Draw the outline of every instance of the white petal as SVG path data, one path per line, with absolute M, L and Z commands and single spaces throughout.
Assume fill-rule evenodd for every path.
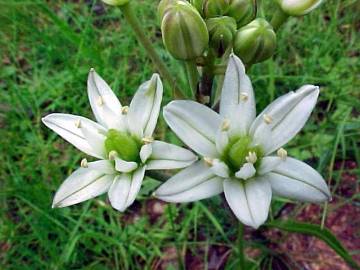
M 256 172 L 256 170 L 253 164 L 251 163 L 245 163 L 235 175 L 236 177 L 237 178 L 246 180 L 254 176 Z
M 134 171 L 138 166 L 136 162 L 122 160 L 121 158 L 117 157 L 115 157 L 115 168 L 117 171 L 126 173 Z
M 146 166 L 143 166 L 138 169 L 133 173 L 132 178 L 131 184 L 128 196 L 126 203 L 126 207 L 128 207 L 133 204 L 141 188 L 142 183 L 144 178 Z
M 321 175 L 315 170 L 305 163 L 295 159 L 287 157 L 285 161 L 281 162 L 273 171 L 265 175 L 269 180 L 273 190 L 274 194 L 296 200 L 308 202 L 322 202 L 330 199 L 331 197 L 330 191 Z
M 215 159 L 213 160 L 213 164 L 210 168 L 212 172 L 216 175 L 220 177 L 227 178 L 229 177 L 229 173 L 230 173 L 228 166 L 223 162 L 217 159 Z
M 229 61 L 225 76 L 222 92 L 220 106 L 220 115 L 226 118 L 230 119 L 231 124 L 230 127 L 230 132 L 231 136 L 242 135 L 247 134 L 247 132 L 256 115 L 256 110 L 254 94 L 251 82 L 245 72 L 245 68 L 241 60 L 236 55 L 232 54 L 229 58 Z
M 228 145 L 229 141 L 228 131 L 223 131 L 220 129 L 217 134 L 216 139 L 216 147 L 217 151 L 221 156 Z
M 49 128 L 58 134 L 64 139 L 75 146 L 79 150 L 89 155 L 99 158 L 104 158 L 102 150 L 99 152 L 94 149 L 84 135 L 80 127 L 87 127 L 87 129 L 92 130 L 99 131 L 105 133 L 106 131 L 103 127 L 96 123 L 86 118 L 79 116 L 68 114 L 54 113 L 42 118 L 43 123 Z
M 212 178 L 216 176 L 213 173 L 203 161 L 199 161 L 184 169 L 172 177 L 159 187 L 155 192 L 156 196 L 161 197 L 165 196 L 174 195 L 185 191 L 191 189 Z
M 108 128 L 112 128 L 120 130 L 125 130 L 124 119 L 125 119 L 121 112 L 121 105 L 119 101 L 107 83 L 92 69 L 89 73 L 88 80 L 88 95 L 89 99 L 94 115 L 98 122 Z
M 145 163 L 151 155 L 153 150 L 152 149 L 152 144 L 146 144 L 142 146 L 140 152 L 140 158 L 143 163 Z
M 93 198 L 102 194 L 106 192 L 109 188 L 114 177 L 114 174 L 105 174 L 112 171 L 108 162 L 109 161 L 97 161 L 88 163 L 88 168 L 79 168 L 65 180 L 56 193 L 53 202 L 53 207 L 63 207 L 79 203 L 89 199 Z
M 223 179 L 219 177 L 213 177 L 189 189 L 179 193 L 174 194 L 167 196 L 162 196 L 156 195 L 156 197 L 164 201 L 169 202 L 180 203 L 191 202 L 200 200 L 208 198 L 219 194 L 223 192 Z
M 131 186 L 131 174 L 128 174 L 124 173 L 114 178 L 112 183 L 109 189 L 108 194 L 109 199 L 112 206 L 114 208 L 121 212 L 125 211 L 127 207 L 127 202 L 129 193 Z
M 263 158 L 262 157 L 260 165 L 257 171 L 259 175 L 263 175 L 273 170 L 283 161 L 280 157 L 272 156 L 268 156 Z
M 171 144 L 160 141 L 155 141 L 151 144 L 152 146 L 152 153 L 147 163 L 147 170 L 170 169 L 174 169 L 183 168 L 190 165 L 197 160 L 197 157 L 190 151 L 181 147 Z
M 164 117 L 167 123 L 170 127 L 181 140 L 196 152 L 203 156 L 210 157 L 218 157 L 218 155 L 215 144 L 216 134 L 221 124 L 221 119 L 219 115 L 209 108 L 201 104 L 191 101 L 177 100 L 179 101 L 173 101 L 164 108 Z
M 94 128 L 87 125 L 81 125 L 80 123 L 80 129 L 84 137 L 88 142 L 89 144 L 96 153 L 103 158 L 106 159 L 107 157 L 105 146 L 105 142 L 106 138 L 105 134 L 103 130 L 94 129 Z
M 226 199 L 229 205 L 233 212 L 240 221 L 246 225 L 257 228 L 267 220 L 272 195 L 270 183 L 266 179 L 259 177 L 247 181 L 243 181 L 230 179 L 224 181 L 224 191 Z
M 268 106 L 256 119 L 251 127 L 250 132 L 252 135 L 262 129 L 264 125 L 268 125 L 271 130 L 271 144 L 264 147 L 265 154 L 271 153 L 292 139 L 302 128 L 309 117 L 316 103 L 319 93 L 319 89 L 317 86 L 309 85 L 305 85 L 295 92 L 291 92 L 277 99 Z M 263 120 L 265 114 L 272 119 L 271 123 L 265 123 L 264 118 Z M 269 139 L 264 136 L 262 141 L 259 141 L 260 144 L 265 143 Z
M 128 113 L 128 123 L 130 131 L 135 135 L 140 138 L 145 137 L 151 137 L 155 128 L 159 114 L 163 91 L 162 83 L 158 74 L 154 74 L 150 80 L 142 84 L 137 91 L 134 96 L 131 102 Z

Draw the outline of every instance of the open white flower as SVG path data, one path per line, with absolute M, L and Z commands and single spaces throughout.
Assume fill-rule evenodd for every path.
M 272 193 L 301 201 L 320 202 L 330 199 L 330 192 L 323 178 L 313 169 L 305 163 L 287 156 L 287 152 L 281 147 L 285 144 L 299 132 L 307 120 L 316 103 L 319 92 L 318 86 L 306 85 L 295 92 L 291 92 L 277 99 L 266 108 L 260 115 L 256 117 L 255 99 L 251 83 L 245 72 L 244 66 L 238 57 L 231 55 L 225 77 L 220 106 L 220 114 L 201 104 L 191 101 L 174 101 L 165 107 L 164 114 L 166 122 L 182 141 L 204 158 L 175 175 L 159 187 L 155 193 L 158 198 L 170 202 L 189 202 L 203 199 L 223 192 L 230 207 L 239 220 L 245 224 L 256 228 L 266 221 L 272 196 Z
M 133 98 L 129 107 L 122 106 L 106 82 L 92 69 L 89 74 L 88 81 L 88 94 L 90 103 L 97 122 L 75 115 L 55 113 L 42 118 L 43 123 L 77 148 L 88 155 L 101 159 L 94 162 L 88 162 L 84 158 L 81 163 L 81 167 L 68 177 L 56 193 L 53 203 L 53 207 L 63 207 L 76 204 L 107 192 L 112 206 L 119 211 L 123 211 L 133 203 L 139 191 L 144 178 L 145 170 L 172 169 L 183 168 L 193 163 L 197 158 L 193 153 L 178 146 L 156 140 L 152 138 L 159 114 L 163 90 L 162 84 L 158 75 L 154 74 L 151 79 L 140 86 Z

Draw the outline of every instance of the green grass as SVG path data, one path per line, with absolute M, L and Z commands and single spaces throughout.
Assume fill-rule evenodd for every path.
M 164 254 L 164 249 L 176 245 L 182 250 L 197 253 L 198 247 L 208 247 L 214 243 L 236 249 L 234 241 L 238 225 L 229 210 L 223 208 L 220 197 L 192 204 L 172 205 L 154 223 L 146 213 L 146 206 L 156 181 L 147 180 L 137 203 L 123 214 L 112 209 L 105 201 L 106 196 L 64 209 L 51 209 L 52 197 L 61 183 L 79 164 L 84 155 L 41 124 L 41 117 L 52 112 L 72 113 L 92 118 L 86 92 L 87 73 L 92 66 L 108 81 L 124 105 L 128 103 L 137 86 L 154 72 L 154 68 L 117 9 L 107 7 L 103 11 L 100 4 L 89 1 L 62 1 L 26 0 L 10 1 L 0 0 L 0 218 L 0 269 L 150 269 Z M 308 160 L 327 179 L 333 179 L 337 186 L 345 169 L 334 171 L 334 161 L 353 160 L 360 164 L 360 151 L 358 147 L 360 136 L 359 110 L 360 106 L 359 54 L 360 44 L 358 30 L 359 11 L 355 0 L 329 0 L 312 14 L 300 19 L 291 18 L 279 33 L 277 53 L 273 59 L 252 67 L 250 74 L 256 91 L 258 112 L 276 97 L 305 83 L 321 85 L 321 96 L 315 111 L 304 129 L 287 147 L 289 154 L 303 160 Z M 156 1 L 135 1 L 137 13 L 153 42 L 173 73 L 185 82 L 182 66 L 168 55 L 162 46 L 159 25 L 155 15 Z M 162 120 L 157 130 L 158 137 L 174 140 Z M 274 214 L 284 203 L 276 201 L 273 205 Z M 167 85 L 164 105 L 171 99 Z M 229 259 L 229 267 L 236 262 L 236 254 Z M 200 259 L 207 262 L 206 253 Z M 355 203 L 351 197 L 347 203 Z

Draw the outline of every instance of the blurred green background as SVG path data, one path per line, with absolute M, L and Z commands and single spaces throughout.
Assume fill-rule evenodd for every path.
M 71 113 L 93 118 L 86 93 L 87 72 L 92 66 L 109 83 L 123 104 L 128 104 L 138 85 L 151 76 L 155 69 L 123 18 L 119 9 L 105 6 L 99 1 L 0 0 L 0 269 L 178 269 L 177 254 L 182 256 L 187 269 L 236 269 L 236 244 L 237 222 L 229 210 L 224 207 L 220 196 L 198 203 L 168 206 L 150 197 L 157 181 L 147 179 L 137 202 L 123 214 L 112 209 L 106 202 L 106 196 L 64 209 L 51 209 L 53 195 L 61 183 L 79 164 L 84 155 L 40 123 L 42 117 L 52 112 Z M 359 1 L 351 0 L 329 0 L 308 16 L 301 18 L 291 18 L 278 34 L 278 47 L 275 58 L 253 66 L 249 72 L 256 92 L 258 112 L 275 98 L 306 83 L 318 84 L 321 88 L 320 100 L 311 118 L 303 130 L 287 147 L 289 154 L 307 162 L 320 171 L 327 181 L 331 181 L 334 200 L 325 213 L 319 205 L 314 214 L 306 214 L 305 205 L 279 200 L 273 202 L 270 218 L 286 215 L 299 220 L 305 212 L 305 220 L 319 225 L 323 214 L 328 217 L 343 207 L 348 207 L 339 214 L 345 221 L 338 233 L 329 222 L 324 222 L 340 239 L 354 256 L 358 258 L 360 227 L 358 165 L 360 161 L 360 117 L 359 39 L 360 17 Z M 272 236 L 271 230 L 264 227 L 257 232 L 247 228 L 248 252 L 255 269 L 304 269 L 304 262 L 282 250 L 277 239 Z M 134 4 L 139 18 L 156 48 L 173 73 L 185 82 L 183 66 L 169 56 L 163 47 L 156 12 L 157 0 L 135 0 Z M 161 119 L 157 131 L 157 137 L 173 142 L 177 141 Z M 264 14 L 271 15 L 273 0 L 265 3 Z M 354 230 L 349 243 L 342 236 L 343 230 Z M 164 104 L 171 100 L 169 86 L 166 85 Z M 330 269 L 350 269 L 333 264 Z M 335 257 L 340 266 L 347 267 L 339 257 Z M 187 92 L 187 84 L 180 82 Z

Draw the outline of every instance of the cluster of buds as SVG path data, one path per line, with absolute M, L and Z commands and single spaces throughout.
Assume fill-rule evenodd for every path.
M 276 35 L 272 25 L 262 18 L 256 18 L 257 8 L 256 0 L 162 0 L 159 5 L 158 11 L 161 22 L 162 35 L 165 46 L 172 56 L 180 60 L 192 60 L 203 55 L 208 50 L 213 50 L 217 56 L 221 57 L 228 48 L 232 48 L 235 54 L 240 57 L 243 62 L 248 65 L 264 61 L 269 58 L 274 54 L 276 46 Z M 309 1 L 289 0 L 277 0 L 279 9 L 286 16 L 298 16 L 306 14 L 319 5 L 321 1 L 307 0 Z

